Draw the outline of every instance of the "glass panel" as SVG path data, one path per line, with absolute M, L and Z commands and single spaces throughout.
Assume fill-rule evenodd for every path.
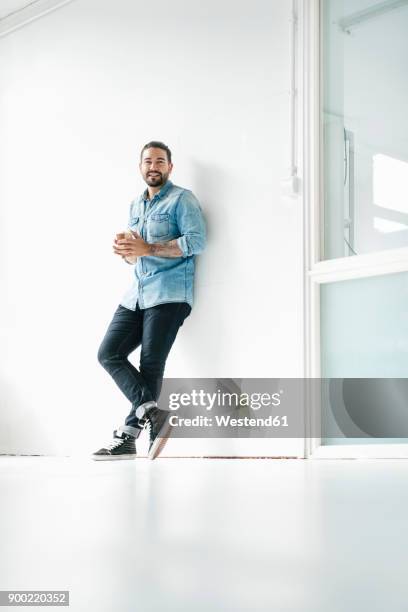
M 408 0 L 383 2 L 368 0 L 322 0 L 323 54 L 324 192 L 324 251 L 321 259 L 330 259 L 408 246 L 408 123 L 405 116 L 408 103 L 407 59 L 408 55 Z
M 408 301 L 408 272 L 395 274 L 326 284 L 321 285 L 321 356 L 322 378 L 358 378 L 375 379 L 362 384 L 353 380 L 346 391 L 332 387 L 330 391 L 330 402 L 328 390 L 324 390 L 322 436 L 324 444 L 343 443 L 353 444 L 362 443 L 407 442 L 407 438 L 353 438 L 341 439 L 341 430 L 338 426 L 339 419 L 334 416 L 333 397 L 345 399 L 347 391 L 351 404 L 357 398 L 354 407 L 349 405 L 342 416 L 349 418 L 359 410 L 357 405 L 362 407 L 355 421 L 356 425 L 365 432 L 372 431 L 374 414 L 385 411 L 390 423 L 402 423 L 398 432 L 408 428 Z M 380 385 L 376 378 L 394 379 Z

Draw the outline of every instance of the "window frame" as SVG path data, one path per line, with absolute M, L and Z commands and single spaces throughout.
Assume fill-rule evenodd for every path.
M 323 72 L 322 68 L 323 38 L 322 0 L 301 0 L 299 10 L 302 20 L 303 78 L 302 85 L 303 110 L 302 142 L 302 154 L 301 166 L 303 179 L 302 184 L 304 247 L 304 377 L 309 378 L 321 378 L 320 297 L 321 284 L 408 271 L 408 247 L 392 249 L 366 254 L 321 261 L 323 249 L 324 205 L 323 94 Z M 408 457 L 408 444 L 392 444 L 329 446 L 322 445 L 321 437 L 311 437 L 311 433 L 319 435 L 321 420 L 321 393 L 306 398 L 305 405 L 306 422 L 305 441 L 305 457 L 310 458 L 393 458 Z
M 1 38 L 43 16 L 73 1 L 74 0 L 37 0 L 34 5 L 27 0 L 27 5 L 19 9 L 0 19 L 0 38 Z

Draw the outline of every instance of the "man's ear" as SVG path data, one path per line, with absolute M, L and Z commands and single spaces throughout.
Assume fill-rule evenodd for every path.
M 170 175 L 173 169 L 173 165 L 171 162 L 169 165 L 169 173 Z

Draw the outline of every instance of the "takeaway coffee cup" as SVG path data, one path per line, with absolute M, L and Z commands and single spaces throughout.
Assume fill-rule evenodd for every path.
M 116 234 L 116 240 L 118 240 L 128 238 L 132 238 L 133 236 L 133 234 L 129 231 L 124 231 L 126 232 L 121 232 Z

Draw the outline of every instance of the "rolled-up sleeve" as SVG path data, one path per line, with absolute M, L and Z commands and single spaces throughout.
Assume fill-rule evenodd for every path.
M 198 200 L 191 191 L 185 190 L 181 195 L 177 204 L 176 215 L 178 225 L 181 236 L 177 239 L 177 243 L 181 251 L 184 258 L 201 253 L 204 249 L 206 245 L 206 225 L 200 204 Z

